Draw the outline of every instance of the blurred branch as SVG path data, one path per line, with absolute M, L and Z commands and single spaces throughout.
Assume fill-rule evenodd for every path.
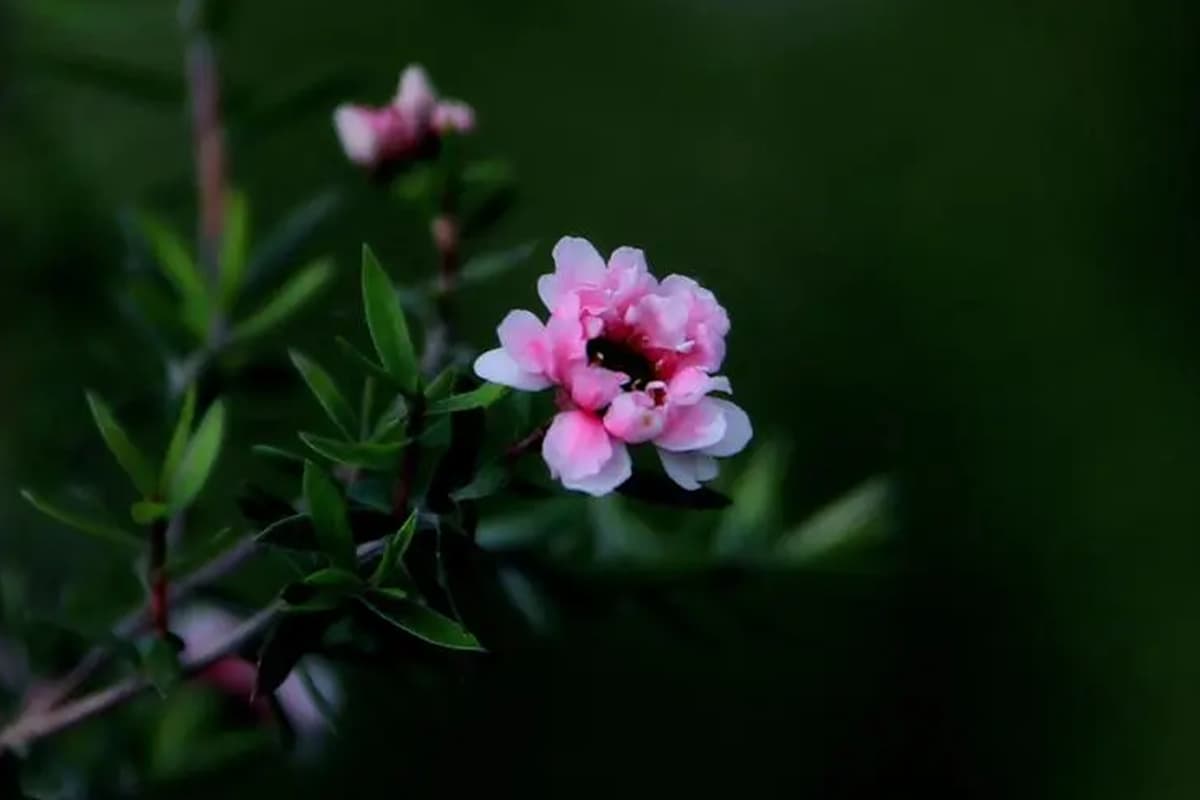
M 139 696 L 154 685 L 148 678 L 138 674 L 64 705 L 53 707 L 29 707 L 0 732 L 0 754 L 15 748 L 24 748 L 42 739 L 70 729 L 87 720 L 117 708 Z M 184 677 L 193 676 L 225 657 L 237 654 L 264 634 L 273 623 L 288 611 L 282 600 L 276 600 L 259 610 L 205 650 L 191 655 L 185 653 L 180 663 Z M 193 575 L 189 581 L 178 588 L 189 591 L 229 572 L 257 548 L 253 542 L 247 542 Z M 383 552 L 385 544 L 382 539 L 358 545 L 356 554 L 360 564 L 367 564 Z M 145 624 L 140 616 L 133 625 Z

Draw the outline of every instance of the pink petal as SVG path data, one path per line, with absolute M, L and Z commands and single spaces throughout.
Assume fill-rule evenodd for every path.
M 720 409 L 725 421 L 724 435 L 715 443 L 703 448 L 703 452 L 709 455 L 723 457 L 731 456 L 741 451 L 749 442 L 753 436 L 753 429 L 749 418 L 745 411 L 730 401 L 718 398 L 710 398 L 707 402 L 714 404 Z
M 396 96 L 393 102 L 394 106 L 407 114 L 419 119 L 426 120 L 431 116 L 437 99 L 435 91 L 424 68 L 415 64 L 409 66 L 402 72 Z
M 586 361 L 586 343 L 583 326 L 578 317 L 552 316 L 546 327 L 546 336 L 549 348 L 544 371 L 546 375 L 561 383 L 569 373 L 573 365 Z
M 586 289 L 596 290 L 602 288 L 606 275 L 606 265 L 597 250 L 585 239 L 567 236 L 559 240 L 552 252 L 556 267 L 555 274 L 539 277 L 538 286 L 539 296 L 548 308 L 559 313 L 557 308 L 564 296 Z M 593 291 L 589 297 L 589 305 L 594 305 L 597 299 Z
M 502 347 L 482 353 L 474 362 L 474 371 L 480 378 L 495 383 L 527 391 L 537 391 L 551 386 L 552 382 L 543 375 L 523 370 Z
M 587 410 L 597 410 L 606 406 L 621 392 L 622 385 L 630 380 L 627 375 L 600 367 L 579 363 L 569 369 L 567 382 L 572 400 L 581 408 Z
M 380 153 L 380 135 L 375 120 L 375 112 L 365 107 L 350 105 L 342 105 L 335 110 L 333 119 L 336 132 L 346 157 L 352 162 L 361 166 L 373 166 L 377 163 Z
M 727 378 L 723 376 L 712 377 L 698 367 L 686 367 L 677 372 L 670 380 L 668 388 L 668 397 L 670 402 L 679 405 L 693 405 L 710 392 L 717 391 L 731 393 L 731 387 Z
M 688 320 L 688 307 L 686 301 L 680 297 L 648 294 L 631 307 L 625 317 L 626 321 L 636 326 L 651 346 L 666 349 L 675 349 L 683 346 L 686 340 L 686 324 Z
M 723 402 L 710 398 L 706 398 L 693 405 L 687 406 L 671 406 L 668 410 L 667 421 L 663 431 L 654 441 L 658 447 L 671 451 L 685 451 L 698 450 L 715 445 L 721 441 L 726 431 L 726 415 L 718 403 Z
M 604 419 L 605 428 L 616 438 L 631 444 L 636 444 L 651 440 L 660 434 L 666 421 L 665 408 L 656 405 L 645 392 L 625 392 L 613 399 Z
M 506 315 L 497 329 L 499 339 L 504 349 L 523 370 L 534 373 L 544 373 L 550 356 L 546 330 L 541 321 L 531 312 L 524 310 L 513 310 Z
M 585 492 L 593 496 L 601 496 L 610 493 L 623 483 L 631 476 L 632 470 L 631 460 L 627 449 L 624 444 L 617 442 L 613 444 L 612 455 L 596 474 L 581 479 L 561 480 L 565 488 Z
M 693 491 L 700 488 L 701 482 L 712 480 L 718 475 L 718 469 L 717 462 L 710 456 L 693 452 L 677 453 L 659 449 L 658 452 L 665 471 L 669 477 L 686 490 Z
M 542 452 L 552 477 L 574 482 L 596 475 L 613 456 L 613 447 L 609 436 L 600 420 L 592 414 L 579 410 L 562 412 L 555 416 L 543 441 Z
M 441 101 L 435 106 L 432 113 L 431 125 L 438 133 L 471 133 L 475 128 L 475 112 L 471 106 L 460 101 Z

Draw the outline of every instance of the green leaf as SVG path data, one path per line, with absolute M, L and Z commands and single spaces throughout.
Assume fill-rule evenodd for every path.
M 225 423 L 225 410 L 223 402 L 219 400 L 212 404 L 203 417 L 194 435 L 187 446 L 169 485 L 166 502 L 173 513 L 190 505 L 202 490 L 220 453 Z
M 364 380 L 360 403 L 359 416 L 360 423 L 359 430 L 359 439 L 365 439 L 369 437 L 371 429 L 371 420 L 373 415 L 376 383 L 373 376 L 367 375 Z
M 426 410 L 427 415 L 433 415 L 451 413 L 488 407 L 503 397 L 509 392 L 508 387 L 497 384 L 487 383 L 472 391 L 450 397 L 430 403 Z
M 337 487 L 322 469 L 310 461 L 306 462 L 303 479 L 303 491 L 310 515 L 323 550 L 335 564 L 353 570 L 356 565 L 355 544 L 347 518 L 345 504 Z
M 376 351 L 383 366 L 401 388 L 410 393 L 416 390 L 418 379 L 418 364 L 406 321 L 393 285 L 369 247 L 364 244 L 362 258 L 362 290 L 367 322 Z
M 536 242 L 527 242 L 510 249 L 479 255 L 468 260 L 460 272 L 460 279 L 463 285 L 469 285 L 487 281 L 526 264 L 536 249 Z
M 165 456 L 160 479 L 160 491 L 165 494 L 176 473 L 179 463 L 182 458 L 189 439 L 194 418 L 196 403 L 196 389 L 194 383 L 186 392 L 177 422 Z
M 376 443 L 372 442 L 356 443 L 345 442 L 303 432 L 298 435 L 307 446 L 320 455 L 334 462 L 378 470 L 388 470 L 395 466 L 397 455 L 404 446 L 406 442 Z
M 476 500 L 491 496 L 507 485 L 509 478 L 509 471 L 499 464 L 490 464 L 483 467 L 469 483 L 451 492 L 450 497 L 457 501 L 463 501 Z
M 258 658 L 256 683 L 253 697 L 264 697 L 275 691 L 284 681 L 302 656 L 318 646 L 325 631 L 336 620 L 336 615 L 329 613 L 314 613 L 310 614 L 287 614 L 277 623 L 265 640 Z
M 789 564 L 807 563 L 830 556 L 856 550 L 885 538 L 893 527 L 892 493 L 888 482 L 881 477 L 866 482 L 813 515 L 810 519 L 783 535 L 776 544 L 776 553 Z
M 331 261 L 323 259 L 313 263 L 301 270 L 289 280 L 260 308 L 233 328 L 231 338 L 239 342 L 264 335 L 271 332 L 302 310 L 333 277 L 334 269 Z
M 179 659 L 180 643 L 173 639 L 165 638 L 156 638 L 150 642 L 143 656 L 143 668 L 147 677 L 161 695 L 165 696 L 179 684 L 182 678 L 182 671 Z
M 303 464 L 305 460 L 304 456 L 284 448 L 280 448 L 272 445 L 259 444 L 251 446 L 251 452 L 257 455 L 279 460 Z
M 422 640 L 441 647 L 458 650 L 477 651 L 483 650 L 477 639 L 458 622 L 413 601 L 397 600 L 392 596 L 373 592 L 367 597 L 360 598 L 360 602 L 369 610 L 390 624 Z
M 330 419 L 347 438 L 354 438 L 357 425 L 355 414 L 329 374 L 315 362 L 293 349 L 290 353 L 291 360 Z
M 321 588 L 329 588 L 350 591 L 356 590 L 364 585 L 363 581 L 356 573 L 337 567 L 328 567 L 316 571 L 303 578 L 303 583 L 309 586 Z
M 80 514 L 63 509 L 51 504 L 28 489 L 21 489 L 21 496 L 40 512 L 65 525 L 99 540 L 135 551 L 141 551 L 144 541 L 139 537 L 120 528 L 98 521 L 90 519 Z
M 339 336 L 334 339 L 344 353 L 354 361 L 370 375 L 381 380 L 390 386 L 397 386 L 396 380 L 370 357 L 364 354 L 345 338 Z
M 427 386 L 424 393 L 427 400 L 432 401 L 442 400 L 449 396 L 453 389 L 457 375 L 457 369 L 452 365 L 442 370 Z
M 289 266 L 294 260 L 299 249 L 341 205 L 342 201 L 339 191 L 327 189 L 312 197 L 290 211 L 256 246 L 247 270 L 248 282 L 262 286 L 280 270 Z
M 199 338 L 207 337 L 210 318 L 210 300 L 207 287 L 195 261 L 181 238 L 156 217 L 144 213 L 138 220 L 139 227 L 150 247 L 156 263 L 165 277 L 175 289 L 181 300 L 184 320 L 190 330 Z
M 221 247 L 218 264 L 219 268 L 219 292 L 224 308 L 231 309 L 244 283 L 248 252 L 249 226 L 249 217 L 246 199 L 242 192 L 235 191 L 228 194 L 227 201 L 227 210 L 225 223 L 222 233 Z
M 131 508 L 131 517 L 136 524 L 143 525 L 148 525 L 158 520 L 163 519 L 169 515 L 169 510 L 165 504 L 151 501 L 140 501 L 133 504 Z
M 417 513 L 415 509 L 398 531 L 389 538 L 383 555 L 370 579 L 371 586 L 379 587 L 386 583 L 400 564 L 415 533 L 417 521 Z
M 227 526 L 216 533 L 189 547 L 185 552 L 171 557 L 166 567 L 169 577 L 173 579 L 183 577 L 204 566 L 242 541 L 242 531 Z
M 628 497 L 652 504 L 678 508 L 709 510 L 725 508 L 730 505 L 730 499 L 721 493 L 704 486 L 694 490 L 685 490 L 665 475 L 649 472 L 635 472 L 628 480 L 617 488 L 617 492 Z
M 131 440 L 114 416 L 106 403 L 92 392 L 86 392 L 86 398 L 96 425 L 108 448 L 122 468 L 128 474 L 138 491 L 145 497 L 150 497 L 155 493 L 157 486 L 156 475 L 148 460 Z

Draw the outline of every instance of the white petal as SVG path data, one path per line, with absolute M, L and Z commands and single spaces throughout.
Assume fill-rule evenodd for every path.
M 484 380 L 522 390 L 537 391 L 549 387 L 553 383 L 544 376 L 523 370 L 501 347 L 484 353 L 477 358 L 474 364 L 474 373 Z
M 606 273 L 606 264 L 594 246 L 587 240 L 579 237 L 565 236 L 558 241 L 551 254 L 559 274 L 569 276 L 568 280 L 572 284 L 585 283 L 598 286 L 603 283 Z
M 715 459 L 702 453 L 690 452 L 677 453 L 659 449 L 658 454 L 668 476 L 683 488 L 690 491 L 700 488 L 701 482 L 714 479 L 718 473 L 718 467 Z
M 562 483 L 566 488 L 584 492 L 593 496 L 602 496 L 610 493 L 623 483 L 631 476 L 632 470 L 631 459 L 624 444 L 613 441 L 613 454 L 597 473 L 580 479 L 572 480 L 563 479 Z
M 724 436 L 716 444 L 700 449 L 703 453 L 714 456 L 723 457 L 731 456 L 741 451 L 746 446 L 753 436 L 752 425 L 746 412 L 730 401 L 718 398 L 710 398 L 710 402 L 718 404 L 723 412 L 726 424 Z

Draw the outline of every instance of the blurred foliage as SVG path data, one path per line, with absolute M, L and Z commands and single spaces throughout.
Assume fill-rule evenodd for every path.
M 939 793 L 976 797 L 1195 797 L 1200 781 L 1190 747 L 1198 732 L 1199 517 L 1191 489 L 1199 451 L 1196 297 L 1197 9 L 1175 2 L 945 3 L 621 0 L 603 5 L 265 1 L 225 4 L 219 43 L 235 171 L 260 231 L 246 268 L 246 296 L 260 301 L 292 268 L 331 254 L 328 295 L 283 331 L 315 364 L 344 364 L 331 331 L 370 348 L 358 321 L 357 247 L 367 239 L 407 286 L 428 282 L 433 267 L 420 217 L 382 199 L 342 161 L 328 123 L 334 102 L 387 95 L 399 65 L 418 60 L 479 110 L 481 149 L 511 156 L 522 194 L 512 213 L 479 239 L 480 254 L 540 242 L 512 271 L 464 291 L 463 336 L 482 346 L 505 309 L 533 304 L 533 282 L 560 232 L 644 246 L 655 269 L 698 274 L 732 312 L 729 373 L 759 432 L 757 452 L 720 483 L 740 503 L 704 515 L 573 498 L 489 511 L 479 536 L 494 548 L 536 543 L 568 577 L 499 570 L 500 583 L 546 640 L 533 649 L 496 655 L 486 670 L 447 671 L 414 655 L 387 673 L 347 666 L 348 707 L 320 759 L 272 758 L 278 740 L 229 740 L 180 760 L 211 732 L 210 698 L 139 702 L 115 725 L 90 725 L 33 754 L 34 772 L 69 776 L 36 796 L 89 797 L 151 763 L 160 796 L 323 797 L 338 792 L 444 793 L 450 777 L 507 793 L 710 791 L 827 796 Z M 6 246 L 0 278 L 0 484 L 0 633 L 49 617 L 104 619 L 136 604 L 140 589 L 126 558 L 62 531 L 22 503 L 15 486 L 53 486 L 86 503 L 129 496 L 81 403 L 79 387 L 161 386 L 160 359 L 130 327 L 125 289 L 150 277 L 146 262 L 126 257 L 133 209 L 156 209 L 169 229 L 188 238 L 193 194 L 178 27 L 173 4 L 136 0 L 11 0 L 0 4 L 0 231 Z M 232 440 L 252 431 L 281 446 L 319 413 L 283 348 L 260 341 L 263 362 L 216 388 L 233 399 Z M 107 397 L 135 442 L 168 442 L 175 420 L 171 398 Z M 209 531 L 234 519 L 238 474 L 279 482 L 264 460 L 228 453 L 216 475 Z M 48 672 L 67 668 L 87 639 L 42 624 L 35 660 Z M 289 563 L 267 561 L 216 599 L 241 604 L 262 572 L 286 581 Z M 99 764 L 86 778 L 42 766 Z M 0 683 L 24 668 L 0 659 Z

